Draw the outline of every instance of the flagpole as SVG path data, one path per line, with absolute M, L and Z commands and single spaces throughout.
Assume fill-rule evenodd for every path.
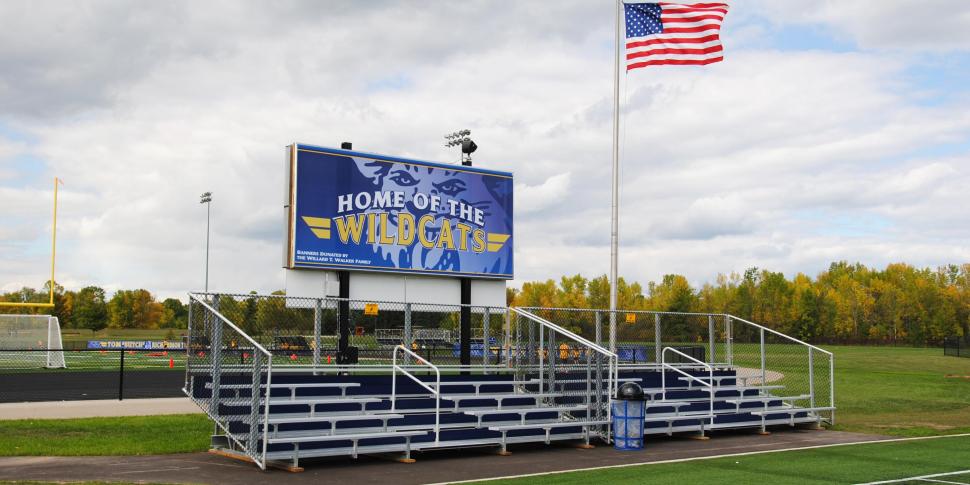
M 610 316 L 609 347 L 610 351 L 616 353 L 616 313 L 618 301 L 618 235 L 619 191 L 619 94 L 621 58 L 621 28 L 623 4 L 622 0 L 616 0 L 615 27 L 615 51 L 614 80 L 614 109 L 613 132 L 611 225 L 610 293 Z

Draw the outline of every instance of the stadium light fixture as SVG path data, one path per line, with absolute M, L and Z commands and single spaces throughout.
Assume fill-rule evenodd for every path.
M 446 142 L 444 147 L 461 147 L 461 163 L 465 166 L 472 166 L 471 154 L 477 150 L 478 146 L 470 137 L 470 130 L 464 129 L 445 135 Z

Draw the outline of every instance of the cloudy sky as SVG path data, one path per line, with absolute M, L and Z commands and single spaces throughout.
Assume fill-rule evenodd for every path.
M 281 289 L 282 147 L 295 141 L 331 146 L 350 140 L 359 150 L 439 161 L 456 161 L 457 153 L 442 146 L 442 134 L 468 127 L 479 145 L 475 165 L 516 173 L 516 284 L 568 274 L 598 275 L 608 272 L 613 48 L 613 9 L 610 1 L 372 2 L 275 1 L 271 2 L 144 2 L 7 0 L 0 9 L 0 291 L 42 285 L 48 271 L 52 177 L 61 177 L 57 281 L 65 286 L 144 287 L 166 297 L 202 287 L 206 209 L 197 202 L 201 191 L 213 191 L 211 288 L 232 291 Z M 723 29 L 725 62 L 705 67 L 655 67 L 634 71 L 623 78 L 621 240 L 620 275 L 643 282 L 679 272 L 697 284 L 750 266 L 814 274 L 841 259 L 879 266 L 900 260 L 922 266 L 970 262 L 970 5 L 960 0 L 734 1 Z

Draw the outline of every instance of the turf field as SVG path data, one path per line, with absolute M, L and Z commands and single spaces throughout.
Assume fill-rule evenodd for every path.
M 924 475 L 955 472 L 966 472 L 939 478 L 957 484 L 970 482 L 970 436 L 948 437 L 884 443 L 871 443 L 792 451 L 763 453 L 670 463 L 663 463 L 525 477 L 497 481 L 475 482 L 484 484 L 521 485 L 586 485 L 591 483 L 626 484 L 654 483 L 659 484 L 703 483 L 710 484 L 769 483 L 774 485 L 824 483 L 862 483 L 885 480 L 895 480 Z M 907 481 L 899 483 L 921 483 L 927 485 L 941 482 L 923 481 Z

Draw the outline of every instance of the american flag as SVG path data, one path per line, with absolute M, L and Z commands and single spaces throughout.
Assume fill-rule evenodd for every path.
M 723 50 L 719 35 L 721 25 L 729 5 L 722 3 L 675 4 L 673 3 L 625 3 L 626 47 L 627 71 L 638 68 L 654 65 L 705 65 L 723 60 Z

